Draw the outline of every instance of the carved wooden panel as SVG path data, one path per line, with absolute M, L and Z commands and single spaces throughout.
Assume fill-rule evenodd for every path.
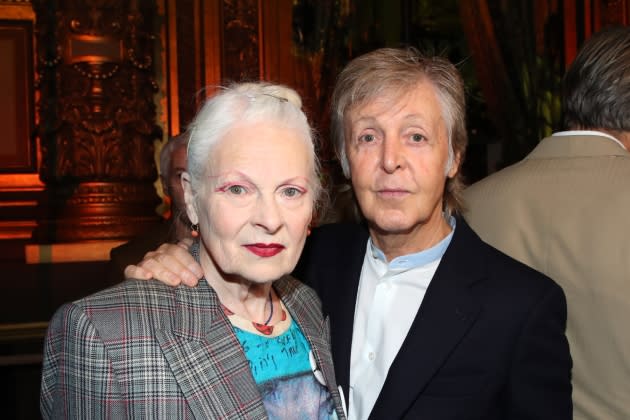
M 3 132 L 0 138 L 0 172 L 36 172 L 35 148 L 31 134 L 33 121 L 32 111 L 32 21 L 6 21 L 0 20 L 0 60 L 3 64 L 0 68 L 0 90 L 3 94 L 0 101 L 0 124 L 3 128 Z
M 0 259 L 7 258 L 21 257 L 20 248 L 16 241 L 24 241 L 29 239 L 35 224 L 37 202 L 44 188 L 37 175 L 37 151 L 33 132 L 36 116 L 34 111 L 33 28 L 35 17 L 30 1 L 24 0 L 5 1 L 0 1 L 0 92 L 3 96 L 0 100 L 0 126 L 3 130 L 0 134 L 0 242 Z
M 120 0 L 62 0 L 54 2 L 39 0 L 34 2 L 37 20 L 39 110 L 40 114 L 39 135 L 42 157 L 40 176 L 47 184 L 49 195 L 48 205 L 49 213 L 41 221 L 37 234 L 39 240 L 69 241 L 86 239 L 130 237 L 156 220 L 153 208 L 158 200 L 152 184 L 157 175 L 153 155 L 153 141 L 161 136 L 161 130 L 155 123 L 155 108 L 152 97 L 158 88 L 153 73 L 154 22 L 155 8 L 152 0 L 132 2 Z
M 223 75 L 231 80 L 254 80 L 259 79 L 261 73 L 259 55 L 260 57 L 259 16 L 259 5 L 257 0 L 224 0 L 223 5 L 223 27 L 222 34 L 224 39 L 222 69 Z

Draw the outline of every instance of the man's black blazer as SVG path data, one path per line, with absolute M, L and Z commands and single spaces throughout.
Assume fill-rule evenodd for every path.
M 571 359 L 565 334 L 566 318 L 566 301 L 562 289 L 551 279 L 507 256 L 483 242 L 462 219 L 458 218 L 453 238 L 438 267 L 408 334 L 389 371 L 369 419 L 572 419 L 571 384 Z M 338 382 L 343 388 L 347 400 L 354 312 L 359 280 L 369 234 L 363 226 L 348 224 L 331 224 L 315 229 L 309 239 L 294 275 L 317 291 L 322 300 L 324 313 L 330 316 L 333 357 Z

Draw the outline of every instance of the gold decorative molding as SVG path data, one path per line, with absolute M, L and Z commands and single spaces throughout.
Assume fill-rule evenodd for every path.
M 31 322 L 29 323 L 14 323 L 0 324 L 0 344 L 4 344 L 17 341 L 25 340 L 40 339 L 44 337 L 48 326 L 48 322 Z
M 32 8 L 32 2 L 24 0 L 22 1 L 18 0 L 10 1 L 3 0 L 5 1 L 0 1 L 0 16 L 2 19 L 15 20 L 26 20 L 35 21 L 35 14 Z
M 110 240 L 108 241 L 101 241 L 70 243 L 52 244 L 29 244 L 25 246 L 25 259 L 27 264 L 54 263 L 108 261 L 111 249 L 124 243 L 124 241 Z

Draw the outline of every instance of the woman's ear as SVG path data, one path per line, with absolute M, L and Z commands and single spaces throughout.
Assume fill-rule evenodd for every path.
M 192 224 L 198 224 L 199 220 L 196 207 L 195 199 L 195 195 L 192 190 L 191 178 L 188 172 L 183 172 L 181 175 L 181 179 L 182 187 L 184 191 L 184 197 L 186 208 L 186 212 L 189 219 Z

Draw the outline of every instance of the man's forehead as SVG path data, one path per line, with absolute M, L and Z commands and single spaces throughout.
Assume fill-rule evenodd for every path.
M 388 106 L 407 100 L 412 96 L 419 91 L 427 92 L 429 91 L 436 96 L 436 89 L 433 83 L 428 79 L 423 77 L 415 81 L 404 83 L 397 85 L 388 85 L 382 86 L 370 92 L 364 92 L 363 95 L 357 95 L 354 99 L 350 101 L 346 111 L 351 111 L 375 105 Z
M 349 109 L 345 116 L 345 123 L 351 125 L 378 120 L 384 117 L 390 117 L 394 116 L 403 118 L 408 120 L 413 119 L 422 119 L 424 120 L 442 117 L 441 113 L 442 111 L 439 100 L 432 85 L 422 84 L 418 84 L 413 88 L 400 94 L 384 94 L 358 103 Z

